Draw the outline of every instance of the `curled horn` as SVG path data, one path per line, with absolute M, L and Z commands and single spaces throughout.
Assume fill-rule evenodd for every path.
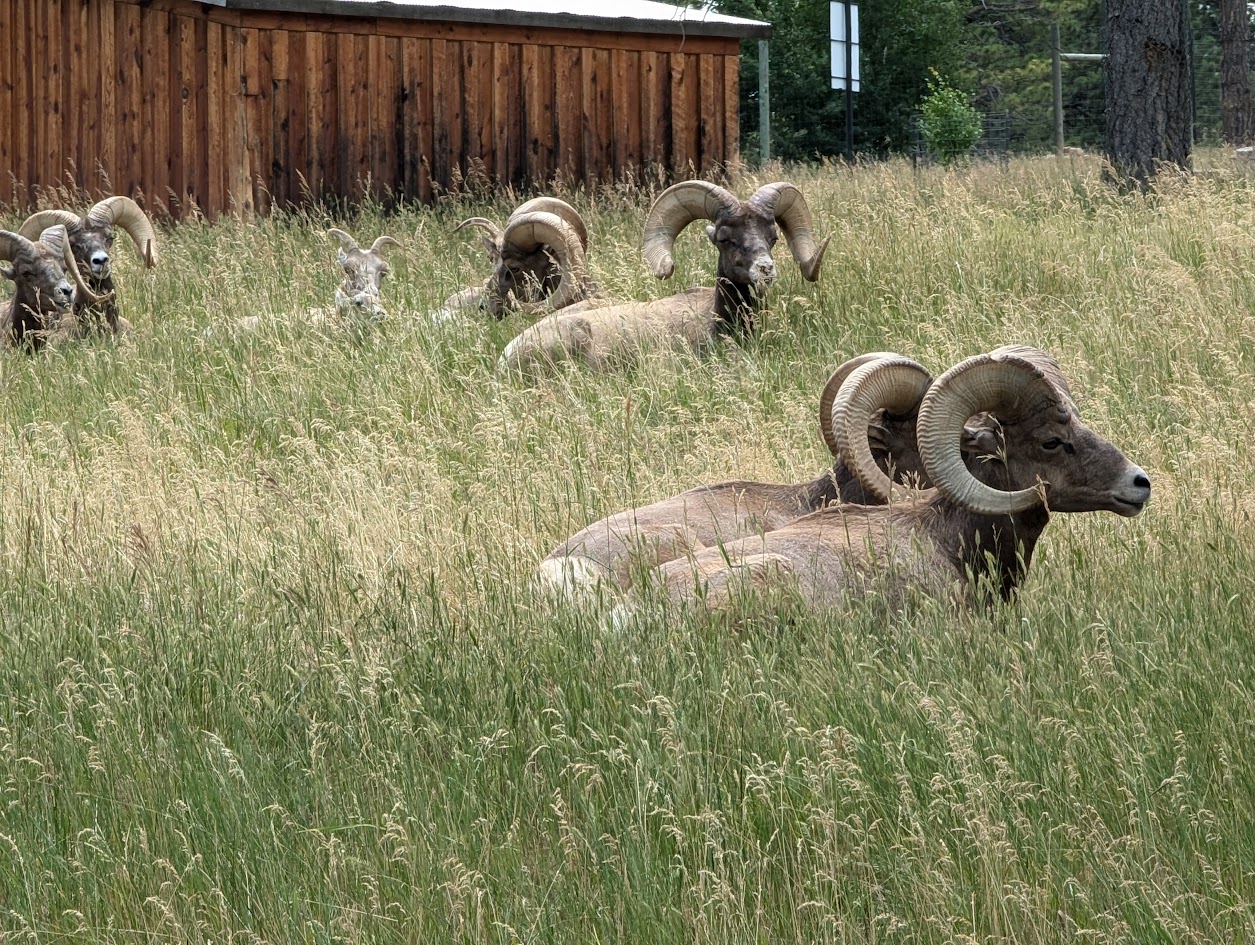
M 357 243 L 353 237 L 345 231 L 335 228 L 331 228 L 326 231 L 327 235 L 334 237 L 340 242 L 341 246 L 340 253 L 346 254 L 358 249 Z
M 496 246 L 500 248 L 504 234 L 502 229 L 493 221 L 483 217 L 473 217 L 464 220 L 455 227 L 454 232 L 458 232 L 467 227 L 474 227 L 484 231 Z
M 812 218 L 804 197 L 796 186 L 786 181 L 763 185 L 750 199 L 749 204 L 770 211 L 784 232 L 792 255 L 806 280 L 814 282 L 818 279 L 821 262 L 831 237 L 825 238 L 821 243 L 817 243 L 814 235 Z
M 32 214 L 24 221 L 16 232 L 29 240 L 35 240 L 48 228 L 57 225 L 64 225 L 70 234 L 82 227 L 82 219 L 72 212 L 61 210 L 43 210 Z
M 523 252 L 530 252 L 541 246 L 546 247 L 556 258 L 560 272 L 560 282 L 548 299 L 522 307 L 524 311 L 530 313 L 553 311 L 564 307 L 579 299 L 583 291 L 586 277 L 583 249 L 576 231 L 558 215 L 545 212 L 531 212 L 513 217 L 503 236 L 503 246 L 513 247 Z
M 7 261 L 14 261 L 20 252 L 33 253 L 35 248 L 31 240 L 22 234 L 4 230 L 0 230 L 0 259 Z
M 872 352 L 849 359 L 835 370 L 826 383 L 821 393 L 819 412 L 819 421 L 821 433 L 831 453 L 836 457 L 841 454 L 832 420 L 832 408 L 842 386 L 854 371 L 866 364 L 884 358 L 900 357 L 892 352 Z
M 108 300 L 112 293 L 101 295 L 95 294 L 83 278 L 74 258 L 68 233 L 64 225 L 57 224 L 44 230 L 40 235 L 39 242 L 58 255 L 62 260 L 66 273 L 72 277 L 79 293 L 91 303 L 98 303 Z
M 866 491 L 887 502 L 908 500 L 925 501 L 935 495 L 935 490 L 918 490 L 896 483 L 879 468 L 872 455 L 867 433 L 873 414 L 882 408 L 898 414 L 908 413 L 916 409 L 932 385 L 931 375 L 921 364 L 909 358 L 893 355 L 863 365 L 855 370 L 841 388 L 833 408 L 833 426 L 839 450 L 847 465 Z
M 402 245 L 395 239 L 386 235 L 381 235 L 372 244 L 369 251 L 371 253 L 378 254 L 383 247 L 388 246 L 400 247 Z
M 151 268 L 157 265 L 158 257 L 155 231 L 150 221 L 135 201 L 125 196 L 114 196 L 100 201 L 87 212 L 86 219 L 89 223 L 116 225 L 125 230 L 139 250 L 146 266 Z
M 715 220 L 720 212 L 734 212 L 740 208 L 741 202 L 725 189 L 705 181 L 691 180 L 672 185 L 659 196 L 651 209 L 644 226 L 642 240 L 642 253 L 653 274 L 660 279 L 670 278 L 674 270 L 673 249 L 675 239 L 688 224 L 699 219 Z
M 1040 407 L 1044 400 L 1056 403 L 1061 409 L 1070 410 L 1071 399 L 1053 383 L 1036 357 L 1001 350 L 970 358 L 953 367 L 939 378 L 924 398 L 917 423 L 919 450 L 925 469 L 939 491 L 958 504 L 980 514 L 1012 514 L 1040 504 L 1042 497 L 1038 488 L 1005 491 L 986 485 L 973 477 L 962 460 L 961 445 L 964 427 L 970 416 L 987 411 L 1001 417 L 1012 417 Z
M 508 231 L 510 223 L 515 217 L 532 212 L 543 212 L 552 213 L 560 217 L 574 230 L 580 241 L 582 250 L 587 254 L 588 244 L 588 235 L 587 226 L 578 212 L 568 203 L 558 198 L 542 196 L 527 201 L 519 206 L 511 215 L 506 227 Z

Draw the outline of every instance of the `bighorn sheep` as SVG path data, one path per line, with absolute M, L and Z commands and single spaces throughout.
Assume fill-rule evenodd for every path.
M 384 247 L 402 245 L 395 239 L 386 235 L 378 237 L 368 249 L 361 249 L 351 235 L 343 230 L 334 228 L 325 231 L 340 242 L 337 258 L 344 278 L 336 290 L 334 307 L 307 309 L 304 322 L 316 328 L 337 323 L 358 331 L 387 319 L 388 313 L 381 300 L 382 281 L 391 273 L 390 265 L 381 253 Z M 240 333 L 253 332 L 271 320 L 264 316 L 252 315 L 236 319 L 233 331 Z M 213 329 L 204 329 L 202 337 L 212 337 Z
M 654 572 L 672 598 L 704 596 L 711 607 L 726 605 L 736 587 L 792 586 L 809 604 L 838 603 L 875 585 L 899 591 L 912 587 L 940 596 L 957 587 L 971 594 L 974 583 L 1009 599 L 1027 573 L 1035 546 L 1053 512 L 1108 511 L 1129 517 L 1139 514 L 1151 497 L 1150 479 L 1115 446 L 1082 425 L 1062 374 L 1051 356 L 1032 348 L 1010 346 L 960 362 L 925 390 L 918 366 L 906 360 L 857 369 L 842 388 L 833 412 L 839 447 L 863 486 L 890 505 L 881 507 L 831 506 L 764 534 L 665 563 Z M 917 493 L 893 483 L 872 459 L 865 432 L 868 418 L 887 403 L 902 404 L 920 398 L 917 434 L 922 463 L 935 488 Z
M 850 359 L 831 375 L 820 397 L 820 428 L 836 464 L 808 483 L 788 484 L 735 481 L 700 487 L 652 504 L 611 515 L 580 530 L 552 551 L 538 566 L 537 584 L 559 592 L 573 594 L 606 582 L 625 589 L 646 570 L 696 550 L 776 529 L 799 517 L 838 502 L 879 504 L 883 499 L 866 491 L 842 459 L 832 426 L 832 407 L 844 382 L 860 367 L 901 362 L 897 355 L 876 352 Z M 876 466 L 899 481 L 919 480 L 923 470 L 915 440 L 916 402 L 891 403 L 869 417 L 868 435 L 875 445 L 871 447 Z M 917 364 L 922 387 L 931 383 L 931 376 Z
M 702 349 L 722 334 L 742 335 L 752 330 L 763 292 L 775 281 L 776 267 L 771 255 L 779 227 L 784 231 L 791 252 L 806 280 L 816 281 L 829 239 L 816 243 L 810 212 L 798 187 L 787 182 L 764 185 L 746 202 L 713 183 L 693 180 L 672 185 L 654 202 L 643 230 L 642 252 L 653 274 L 660 279 L 670 278 L 674 269 L 672 250 L 678 233 L 695 220 L 710 220 L 706 233 L 719 252 L 715 287 L 691 289 L 656 301 L 616 304 L 577 313 L 558 311 L 542 319 L 512 340 L 501 357 L 501 368 L 516 370 L 577 358 L 598 369 L 648 343 Z
M 124 230 L 134 243 L 147 267 L 154 267 L 158 261 L 156 237 L 152 224 L 139 206 L 130 197 L 115 196 L 99 201 L 82 216 L 63 210 L 47 210 L 34 213 L 19 228 L 19 235 L 34 240 L 51 225 L 64 225 L 69 235 L 71 247 L 79 267 L 85 273 L 94 293 L 106 299 L 104 303 L 92 303 L 81 293 L 74 305 L 78 333 L 85 333 L 100 328 L 102 323 L 113 333 L 125 332 L 130 326 L 126 319 L 119 317 L 110 254 L 116 227 Z
M 553 197 L 538 197 L 523 203 L 512 213 L 503 229 L 487 218 L 475 217 L 464 220 L 455 228 L 455 232 L 471 227 L 481 230 L 481 240 L 494 269 L 483 285 L 464 289 L 447 298 L 442 308 L 431 314 L 435 321 L 444 321 L 462 312 L 484 309 L 495 319 L 503 318 L 508 305 L 515 304 L 533 312 L 538 305 L 545 311 L 557 310 L 600 295 L 600 290 L 586 275 L 584 264 L 588 243 L 587 227 L 578 212 L 566 202 Z
M 12 264 L 0 264 L 0 275 L 14 282 L 15 292 L 13 299 L 0 304 L 0 338 L 16 345 L 26 344 L 33 348 L 38 347 L 51 336 L 65 332 L 72 307 L 79 298 L 95 303 L 108 302 L 107 297 L 95 295 L 84 280 L 76 265 L 65 225 L 55 225 L 45 229 L 34 242 L 18 233 L 0 230 L 0 259 Z M 74 281 L 77 291 L 67 278 L 67 273 Z

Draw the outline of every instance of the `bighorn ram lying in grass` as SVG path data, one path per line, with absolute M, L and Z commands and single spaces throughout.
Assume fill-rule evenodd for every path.
M 13 299 L 0 304 L 0 339 L 16 345 L 25 344 L 36 348 L 52 336 L 67 333 L 72 307 L 78 298 L 97 303 L 108 302 L 107 297 L 95 295 L 77 268 L 66 229 L 62 224 L 45 229 L 35 241 L 13 232 L 0 231 L 0 259 L 8 264 L 0 264 L 0 275 L 14 282 L 15 292 Z M 78 289 L 70 284 L 70 277 Z
M 70 244 L 80 270 L 86 273 L 93 292 L 108 300 L 101 303 L 91 303 L 83 293 L 75 300 L 74 309 L 78 331 L 84 333 L 100 328 L 102 324 L 115 334 L 129 329 L 129 322 L 119 316 L 110 253 L 115 238 L 115 227 L 125 231 L 137 247 L 146 266 L 153 267 L 158 263 L 156 236 L 152 224 L 138 205 L 130 197 L 114 196 L 100 201 L 82 216 L 63 210 L 47 210 L 34 213 L 23 223 L 18 232 L 28 239 L 35 239 L 50 226 L 63 225 L 69 234 Z
M 577 211 L 563 200 L 550 197 L 538 197 L 523 203 L 512 213 L 503 229 L 485 217 L 472 217 L 459 224 L 455 232 L 471 226 L 481 231 L 481 241 L 492 263 L 493 271 L 483 285 L 464 289 L 448 298 L 441 309 L 431 314 L 434 320 L 443 321 L 460 313 L 482 310 L 500 320 L 509 305 L 523 306 L 528 310 L 558 310 L 583 300 L 597 297 L 601 292 L 583 270 L 588 243 L 587 227 Z
M 1009 599 L 1024 577 L 1051 512 L 1112 511 L 1123 516 L 1137 516 L 1151 497 L 1151 484 L 1145 471 L 1129 462 L 1118 448 L 1082 425 L 1062 374 L 1052 357 L 1036 349 L 1012 346 L 967 359 L 949 370 L 925 391 L 920 373 L 909 363 L 860 367 L 843 386 L 833 413 L 840 450 L 865 488 L 890 504 L 882 507 L 833 506 L 800 518 L 782 528 L 663 564 L 655 573 L 670 596 L 681 599 L 703 596 L 715 608 L 727 602 L 736 587 L 790 586 L 809 604 L 836 603 L 875 586 L 894 591 L 913 587 L 941 597 L 956 587 L 971 593 L 973 581 Z M 873 460 L 865 433 L 868 418 L 888 401 L 899 403 L 921 396 L 916 436 L 923 465 L 935 488 L 918 493 L 893 484 Z
M 588 590 L 603 582 L 626 589 L 648 569 L 705 547 L 719 545 L 779 528 L 794 519 L 836 503 L 881 503 L 880 496 L 866 491 L 841 456 L 832 426 L 831 408 L 844 382 L 854 371 L 868 364 L 873 376 L 883 365 L 903 363 L 904 359 L 888 353 L 872 353 L 849 360 L 832 374 L 820 398 L 820 428 L 836 464 L 808 483 L 788 484 L 734 481 L 696 488 L 650 505 L 614 514 L 582 529 L 551 552 L 539 565 L 537 579 L 540 585 L 569 595 Z M 919 480 L 923 469 L 916 444 L 915 427 L 918 398 L 888 401 L 868 418 L 868 438 L 876 444 L 870 448 L 877 467 L 899 481 Z M 918 385 L 926 388 L 932 379 L 923 366 L 909 362 L 918 374 Z
M 697 288 L 651 302 L 622 303 L 576 313 L 557 311 L 526 330 L 509 343 L 501 359 L 502 368 L 518 370 L 566 359 L 579 359 L 597 369 L 646 345 L 651 344 L 702 349 L 723 333 L 743 334 L 752 330 L 763 292 L 775 281 L 776 269 L 771 253 L 777 239 L 777 228 L 784 231 L 791 252 L 806 280 L 816 281 L 828 240 L 816 244 L 810 212 L 799 189 L 789 182 L 765 185 L 745 202 L 715 184 L 697 180 L 679 183 L 665 190 L 653 205 L 644 227 L 642 252 L 654 275 L 661 279 L 670 278 L 674 269 L 672 250 L 678 233 L 695 220 L 710 220 L 706 233 L 719 252 L 714 288 Z

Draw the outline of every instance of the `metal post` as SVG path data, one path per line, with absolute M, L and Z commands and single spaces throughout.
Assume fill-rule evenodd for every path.
M 1057 156 L 1062 156 L 1064 145 L 1064 128 L 1061 61 L 1060 32 L 1058 23 L 1052 23 L 1051 28 L 1052 71 L 1055 146 Z
M 853 53 L 852 10 L 853 0 L 848 0 L 844 4 L 845 38 L 845 126 L 846 140 L 845 157 L 848 162 L 853 163 Z
M 767 40 L 759 39 L 758 44 L 759 91 L 759 120 L 760 154 L 762 163 L 767 163 L 771 158 L 770 100 L 769 83 L 769 45 Z

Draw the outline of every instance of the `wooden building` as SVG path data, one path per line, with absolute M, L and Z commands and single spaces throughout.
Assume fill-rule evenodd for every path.
M 149 207 L 184 213 L 193 205 L 209 216 L 234 210 L 246 214 L 315 197 L 403 197 L 427 201 L 469 177 L 535 188 L 560 174 L 576 181 L 602 180 L 653 164 L 678 177 L 731 160 L 738 152 L 738 67 L 740 38 L 769 36 L 769 24 L 643 0 L 238 0 L 0 0 L 0 203 L 30 204 L 41 188 L 70 184 L 98 193 L 143 194 Z

